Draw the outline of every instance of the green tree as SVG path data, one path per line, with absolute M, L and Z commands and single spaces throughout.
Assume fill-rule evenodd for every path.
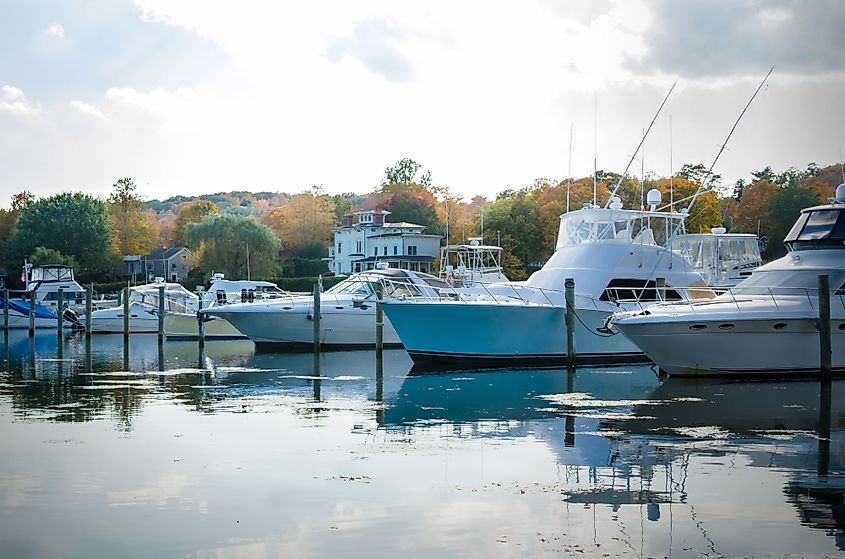
M 441 223 L 437 213 L 436 207 L 429 201 L 421 197 L 416 197 L 409 193 L 400 192 L 393 195 L 388 202 L 381 207 L 392 213 L 388 216 L 389 222 L 407 222 L 425 226 L 424 232 L 428 234 L 439 234 L 441 227 Z
M 280 242 L 270 228 L 248 217 L 214 214 L 205 217 L 201 222 L 188 224 L 186 231 L 188 245 L 198 254 L 202 270 L 207 275 L 214 271 L 223 273 L 230 278 L 271 279 L 275 274 L 275 258 L 280 248 Z
M 113 186 L 113 190 L 108 199 L 108 204 L 107 208 L 113 236 L 113 247 L 118 256 L 147 254 L 154 245 L 152 230 L 152 221 L 149 216 L 144 210 L 144 204 L 136 192 L 136 186 L 130 177 L 120 178 Z
M 24 258 L 40 246 L 58 251 L 63 255 L 73 257 L 79 264 L 78 275 L 84 282 L 98 277 L 112 270 L 112 242 L 107 209 L 103 201 L 86 194 L 78 193 L 62 193 L 46 198 L 39 199 L 23 207 L 14 233 L 8 244 L 8 259 L 10 265 L 22 265 Z
M 6 255 L 7 245 L 15 230 L 21 210 L 34 200 L 34 196 L 28 191 L 25 190 L 12 196 L 11 209 L 0 209 L 0 267 L 6 266 Z
M 414 178 L 421 169 L 421 165 L 415 161 L 409 158 L 403 158 L 393 165 L 386 168 L 382 184 L 396 184 L 417 183 L 427 188 L 431 187 L 431 171 L 423 171 L 418 179 Z
M 37 266 L 53 264 L 69 266 L 74 269 L 78 268 L 78 264 L 72 256 L 65 256 L 55 250 L 41 246 L 38 246 L 28 257 L 28 262 L 34 266 Z
M 206 216 L 216 214 L 219 212 L 217 204 L 208 200 L 198 200 L 181 205 L 171 233 L 172 239 L 176 246 L 183 246 L 187 245 L 186 229 L 189 224 L 201 222 Z
M 551 252 L 551 247 L 544 243 L 540 213 L 540 206 L 537 199 L 539 191 L 531 192 L 524 189 L 513 192 L 507 196 L 501 196 L 485 210 L 485 237 L 494 239 L 500 236 L 503 247 L 526 266 L 530 263 L 546 259 Z
M 797 183 L 786 185 L 775 190 L 768 202 L 766 209 L 766 213 L 768 217 L 768 224 L 764 233 L 768 239 L 764 256 L 768 259 L 773 259 L 784 255 L 786 250 L 782 242 L 799 215 L 801 209 L 819 204 L 822 202 L 814 191 Z

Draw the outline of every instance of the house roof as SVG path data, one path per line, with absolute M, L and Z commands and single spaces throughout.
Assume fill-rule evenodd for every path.
M 431 256 L 413 255 L 415 256 L 403 255 L 396 255 L 392 256 L 379 256 L 353 260 L 353 262 L 359 263 L 380 262 L 395 261 L 418 262 L 432 262 L 436 259 Z
M 170 247 L 168 248 L 158 248 L 150 252 L 146 257 L 147 260 L 168 260 L 183 251 L 190 252 L 186 247 Z

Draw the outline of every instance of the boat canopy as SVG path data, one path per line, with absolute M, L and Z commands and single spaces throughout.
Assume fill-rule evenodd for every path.
M 43 266 L 35 266 L 30 269 L 29 280 L 31 283 L 38 282 L 51 282 L 74 281 L 74 275 L 72 267 L 61 265 L 45 265 Z
M 613 240 L 631 244 L 640 244 L 656 246 L 667 246 L 668 239 L 674 234 L 684 234 L 683 224 L 686 214 L 681 213 L 650 211 L 646 210 L 640 211 L 598 207 L 590 205 L 582 209 L 563 214 L 560 218 L 560 225 L 556 250 L 586 243 Z
M 140 286 L 130 287 L 129 303 L 135 302 L 151 306 L 157 309 L 159 306 L 159 287 L 164 286 L 164 293 L 165 297 L 164 308 L 166 312 L 187 313 L 192 313 L 198 311 L 198 305 L 199 297 L 186 289 L 181 285 L 176 283 L 153 283 Z
M 762 263 L 757 237 L 752 234 L 714 233 L 678 235 L 671 247 L 688 257 L 695 270 L 701 273 L 708 285 L 717 286 L 734 284 L 748 275 Z

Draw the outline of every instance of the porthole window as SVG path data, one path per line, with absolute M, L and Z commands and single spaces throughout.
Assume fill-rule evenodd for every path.
M 775 323 L 772 327 L 776 330 L 783 330 L 787 328 L 787 324 L 785 323 L 779 322 L 781 323 Z
M 722 323 L 724 324 L 720 324 L 718 328 L 721 330 L 729 330 L 734 329 L 735 325 L 731 323 Z
M 841 323 L 838 325 L 838 329 L 841 331 L 845 331 L 845 323 Z
M 694 331 L 698 331 L 707 329 L 707 325 L 703 324 L 694 324 L 690 326 L 689 325 L 689 329 Z

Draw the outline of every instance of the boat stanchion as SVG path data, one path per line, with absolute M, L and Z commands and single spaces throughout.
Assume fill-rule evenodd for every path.
M 63 332 L 63 317 L 64 295 L 64 289 L 61 287 L 59 287 L 57 295 L 57 305 L 56 309 L 57 319 L 57 333 L 58 337 L 61 337 Z
M 129 312 L 130 314 L 129 295 L 130 290 L 128 286 L 123 288 L 122 296 L 123 316 L 123 326 L 124 344 L 128 346 L 128 342 L 130 330 Z
M 4 332 L 9 332 L 9 289 L 4 287 L 3 294 L 3 326 Z
M 567 343 L 567 366 L 574 367 L 576 362 L 575 343 L 575 285 L 574 278 L 566 278 L 564 283 L 565 289 L 566 312 L 565 315 Z
M 161 284 L 158 288 L 158 323 L 157 327 L 158 337 L 158 344 L 161 345 L 164 340 L 164 330 L 165 308 L 165 286 Z
M 376 289 L 377 295 L 375 315 L 375 329 L 376 351 L 376 373 L 378 377 L 383 374 L 383 342 L 384 320 L 383 309 L 382 304 L 384 292 L 383 284 L 379 283 Z
M 93 283 L 89 283 L 86 287 L 85 319 L 85 333 L 86 339 L 90 340 L 92 332 L 93 293 Z
M 831 323 L 830 298 L 830 284 L 828 275 L 818 275 L 818 282 L 819 331 L 820 337 L 820 368 L 822 376 L 826 378 L 830 378 L 832 371 L 832 356 Z
M 666 278 L 658 277 L 655 281 L 656 292 L 655 297 L 658 302 L 666 302 Z
M 28 333 L 31 338 L 35 335 L 35 326 L 36 306 L 35 295 L 34 291 L 30 292 L 29 305 L 29 318 Z
M 320 339 L 321 329 L 320 325 L 321 315 L 321 295 L 319 285 L 315 284 L 313 288 L 313 307 L 312 311 L 313 329 L 313 345 L 315 357 L 315 362 L 320 353 Z

